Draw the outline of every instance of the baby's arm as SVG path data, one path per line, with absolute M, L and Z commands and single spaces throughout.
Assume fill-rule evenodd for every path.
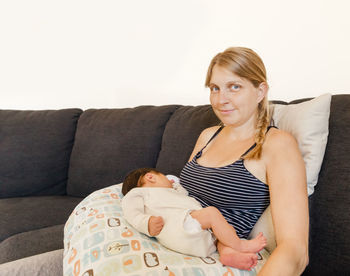
M 125 219 L 134 227 L 138 230 L 138 231 L 150 236 L 148 224 L 151 216 L 144 213 L 144 202 L 143 195 L 134 190 L 131 190 L 127 195 L 123 197 L 122 201 L 122 205 L 124 216 Z

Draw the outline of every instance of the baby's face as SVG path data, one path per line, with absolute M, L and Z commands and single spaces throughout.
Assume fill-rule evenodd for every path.
M 158 173 L 160 174 L 156 174 L 156 187 L 161 187 L 170 188 L 174 187 L 172 185 L 173 181 L 169 180 L 164 174 Z

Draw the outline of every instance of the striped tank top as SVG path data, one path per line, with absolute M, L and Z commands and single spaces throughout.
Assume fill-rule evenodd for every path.
M 242 157 L 255 147 L 255 144 L 248 149 L 238 160 L 229 165 L 221 167 L 207 167 L 199 165 L 197 161 L 202 155 L 203 151 L 207 146 L 224 127 L 220 127 L 203 148 L 194 156 L 192 160 L 186 163 L 180 175 L 180 183 L 189 193 L 189 195 L 199 201 L 203 207 L 214 206 L 220 211 L 230 225 L 234 227 L 237 233 L 240 238 L 247 238 L 250 232 L 260 216 L 270 203 L 269 188 L 267 185 L 258 179 L 247 170 L 244 165 L 244 161 Z

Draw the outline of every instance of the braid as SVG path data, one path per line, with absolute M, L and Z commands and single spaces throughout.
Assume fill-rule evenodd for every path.
M 257 125 L 255 137 L 255 141 L 256 145 L 244 158 L 249 159 L 260 159 L 262 151 L 262 147 L 265 140 L 266 133 L 269 123 L 269 110 L 267 106 L 267 100 L 265 97 L 259 104 L 258 108 Z

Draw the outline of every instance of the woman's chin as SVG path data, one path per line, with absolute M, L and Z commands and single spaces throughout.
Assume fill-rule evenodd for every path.
M 220 119 L 220 120 L 224 126 L 230 126 L 235 125 L 237 124 L 237 120 L 232 119 L 234 118 L 230 118 L 223 116 L 218 118 Z

